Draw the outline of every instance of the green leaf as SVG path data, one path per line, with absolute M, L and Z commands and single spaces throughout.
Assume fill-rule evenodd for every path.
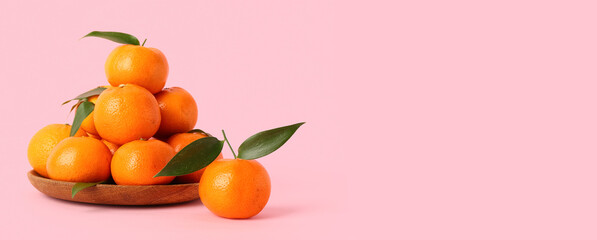
M 296 131 L 299 127 L 305 123 L 305 122 L 295 124 L 291 125 L 273 129 L 264 131 L 256 134 L 252 136 L 243 142 L 240 146 L 238 150 L 238 158 L 248 160 L 252 159 L 256 159 L 267 155 L 273 152 L 279 148 L 288 141 L 288 140 Z
M 70 136 L 74 136 L 77 131 L 78 131 L 80 126 L 83 121 L 94 109 L 94 104 L 88 101 L 83 101 L 77 108 L 71 129 Z
M 79 100 L 81 101 L 79 101 L 71 107 L 71 110 L 70 108 L 69 114 L 80 105 L 83 101 Z
M 154 177 L 165 176 L 179 176 L 189 174 L 201 169 L 207 166 L 215 160 L 221 152 L 223 147 L 224 142 L 214 137 L 205 137 L 194 141 L 185 147 L 175 155 L 161 171 L 157 173 Z
M 65 102 L 61 104 L 64 105 L 74 100 L 84 100 L 90 97 L 101 94 L 107 88 L 102 87 L 98 87 L 83 93 L 72 99 L 65 101 Z
M 83 38 L 88 37 L 97 37 L 106 39 L 119 43 L 135 45 L 140 45 L 139 40 L 135 37 L 129 34 L 118 32 L 108 32 L 98 31 L 94 31 L 84 36 Z
M 74 198 L 77 193 L 82 190 L 86 188 L 94 186 L 98 184 L 103 183 L 103 180 L 102 182 L 90 183 L 76 183 L 72 188 L 72 198 Z

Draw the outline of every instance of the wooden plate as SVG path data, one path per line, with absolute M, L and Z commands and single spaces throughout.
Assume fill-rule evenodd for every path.
M 199 199 L 198 188 L 198 183 L 186 184 L 153 185 L 143 186 L 132 186 L 109 184 L 99 184 L 95 186 L 84 189 L 77 193 L 73 199 L 71 195 L 72 186 L 76 183 L 71 182 L 59 181 L 46 178 L 31 170 L 27 174 L 32 185 L 41 192 L 51 197 L 69 201 L 98 204 L 115 205 L 158 205 L 180 203 Z

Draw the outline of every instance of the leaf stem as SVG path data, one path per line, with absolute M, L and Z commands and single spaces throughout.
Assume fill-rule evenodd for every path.
M 224 130 L 222 130 L 222 131 L 224 138 L 224 139 L 227 143 L 234 157 L 234 159 L 237 159 L 237 155 L 236 154 L 231 146 L 231 145 L 227 138 Z
M 145 39 L 142 44 L 141 46 L 145 46 L 143 45 L 146 43 L 147 39 Z

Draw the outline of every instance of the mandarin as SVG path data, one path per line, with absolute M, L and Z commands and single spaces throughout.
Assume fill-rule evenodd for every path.
M 94 112 L 94 124 L 100 137 L 114 144 L 121 145 L 131 141 L 143 138 L 147 139 L 153 136 L 157 131 L 160 125 L 160 110 L 157 102 L 155 98 L 150 92 L 143 88 L 133 84 L 124 84 L 117 87 L 110 88 L 105 90 L 101 93 L 96 101 Z
M 172 176 L 154 177 L 170 160 L 175 154 L 173 148 L 168 144 L 156 139 L 148 140 L 136 140 L 125 144 L 119 147 L 115 152 L 112 159 L 111 168 L 112 176 L 117 185 L 141 185 L 168 184 L 175 178 Z
M 50 154 L 47 161 L 47 166 L 48 176 L 52 179 L 63 181 L 78 182 L 98 182 L 107 180 L 110 176 L 110 163 L 112 155 L 108 147 L 99 140 L 89 137 L 68 137 L 57 144 Z
M 199 183 L 199 192 L 200 198 L 204 205 L 212 212 L 220 217 L 229 218 L 249 218 L 259 213 L 265 206 L 268 202 L 271 190 L 271 184 L 269 176 L 266 170 L 260 163 L 255 160 L 231 159 L 225 159 L 223 160 L 216 160 L 206 167 Z
M 28 158 L 30 164 L 37 173 L 44 177 L 48 177 L 47 171 L 46 167 L 47 159 L 50 153 L 58 143 L 69 136 L 71 128 L 71 126 L 67 124 L 50 124 L 39 130 L 32 138 L 29 143 L 28 148 L 27 154 Z
M 145 88 L 153 94 L 158 93 L 165 85 L 167 79 L 169 68 L 166 58 L 162 52 L 158 49 L 135 45 L 123 45 L 114 49 L 107 58 L 105 65 L 105 72 L 108 80 L 111 85 L 116 87 L 122 84 L 136 84 Z
M 192 130 L 197 122 L 198 112 L 196 102 L 190 93 L 179 87 L 174 87 L 170 88 L 166 88 L 159 92 L 155 96 L 160 108 L 161 118 L 160 128 L 156 134 L 159 137 L 167 137 L 173 134 L 186 132 Z

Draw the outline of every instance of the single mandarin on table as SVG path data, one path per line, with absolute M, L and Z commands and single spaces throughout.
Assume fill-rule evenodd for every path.
M 271 190 L 271 184 L 269 176 L 266 170 L 260 163 L 255 160 L 231 159 L 225 159 L 221 160 L 216 160 L 206 167 L 199 183 L 199 194 L 202 202 L 210 211 L 219 216 L 226 218 L 249 218 L 258 214 L 265 206 L 268 202 Z

